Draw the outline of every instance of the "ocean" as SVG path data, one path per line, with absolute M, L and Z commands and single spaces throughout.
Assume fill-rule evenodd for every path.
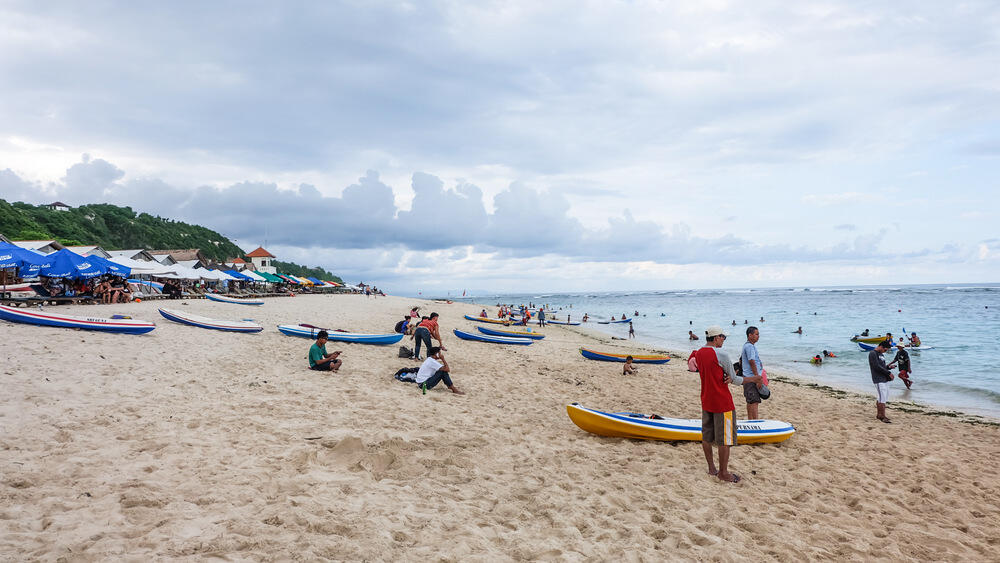
M 541 304 L 579 321 L 587 312 L 592 327 L 613 336 L 627 337 L 628 324 L 601 325 L 596 322 L 623 315 L 633 318 L 636 341 L 686 355 L 697 346 L 687 338 L 690 329 L 704 341 L 705 328 L 720 324 L 729 336 L 723 349 L 736 359 L 745 340 L 747 326 L 758 326 L 761 336 L 757 346 L 765 369 L 837 388 L 874 394 L 866 354 L 849 338 L 869 328 L 871 334 L 916 332 L 924 345 L 934 349 L 911 352 L 913 389 L 907 390 L 898 378 L 892 382 L 890 401 L 911 401 L 1000 418 L 1000 284 L 822 287 L 624 292 L 509 294 L 479 295 L 461 300 L 485 304 Z M 809 359 L 825 350 L 837 355 L 818 365 L 809 364 Z M 885 354 L 887 364 L 894 356 L 894 351 Z M 803 334 L 792 333 L 801 325 Z

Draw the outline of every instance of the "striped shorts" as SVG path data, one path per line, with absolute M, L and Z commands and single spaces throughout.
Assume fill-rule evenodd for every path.
M 703 411 L 702 420 L 702 441 L 728 446 L 736 445 L 737 441 L 737 432 L 735 411 L 730 411 L 722 413 L 715 413 Z

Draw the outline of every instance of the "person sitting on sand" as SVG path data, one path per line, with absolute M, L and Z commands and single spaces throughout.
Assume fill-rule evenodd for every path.
M 450 368 L 444 356 L 440 347 L 433 346 L 427 349 L 427 358 L 421 365 L 417 373 L 416 382 L 421 389 L 423 393 L 437 385 L 438 383 L 443 381 L 447 388 L 456 394 L 465 394 L 454 386 L 450 376 Z
M 335 351 L 331 353 L 327 353 L 325 346 L 328 340 L 328 331 L 322 330 L 317 333 L 317 340 L 310 348 L 308 357 L 311 370 L 322 371 L 330 371 L 337 372 L 343 363 L 338 358 L 342 351 Z
M 488 318 L 488 314 L 485 309 L 482 309 L 480 314 L 480 318 Z
M 689 330 L 689 340 L 693 341 L 698 340 L 699 340 L 699 337 L 692 332 L 694 331 Z
M 394 332 L 400 334 L 409 334 L 409 328 L 411 317 L 405 316 L 401 321 L 397 322 L 394 328 Z
M 623 366 L 623 375 L 628 375 L 637 373 L 638 367 L 633 365 L 633 357 L 630 355 L 626 357 L 626 360 Z

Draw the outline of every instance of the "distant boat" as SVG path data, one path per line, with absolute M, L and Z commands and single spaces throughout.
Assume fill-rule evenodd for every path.
M 489 327 L 477 326 L 478 331 L 484 334 L 493 336 L 512 337 L 530 338 L 531 339 L 540 340 L 544 338 L 544 335 L 539 333 L 533 332 L 509 330 L 504 330 L 494 329 Z

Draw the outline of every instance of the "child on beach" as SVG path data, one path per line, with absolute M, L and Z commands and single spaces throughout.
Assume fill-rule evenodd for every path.
M 623 368 L 623 375 L 628 375 L 637 373 L 638 367 L 633 365 L 633 357 L 630 355 L 626 357 L 625 365 L 624 363 Z

